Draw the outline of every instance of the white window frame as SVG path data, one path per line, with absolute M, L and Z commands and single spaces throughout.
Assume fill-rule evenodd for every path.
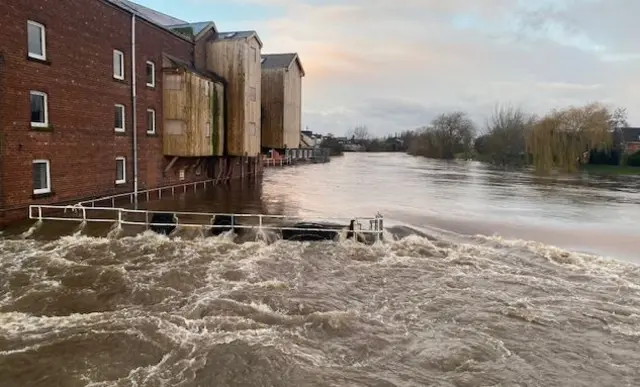
M 115 103 L 114 108 L 121 108 L 122 112 L 122 127 L 120 128 L 114 126 L 114 128 L 115 132 L 122 133 L 126 132 L 126 109 L 125 105 L 121 104 L 116 104 Z
M 146 129 L 147 134 L 156 134 L 156 129 L 157 131 L 156 124 L 156 113 L 155 109 L 149 108 L 147 110 L 147 131 Z M 152 113 L 152 120 L 153 124 L 152 126 L 152 130 L 149 130 L 149 121 L 148 123 L 149 117 L 149 113 Z
M 126 158 L 124 157 L 117 157 L 115 158 L 116 162 L 116 177 L 115 184 L 119 185 L 122 184 L 126 184 Z M 123 167 L 122 169 L 123 173 L 123 178 L 119 180 L 117 174 L 117 165 L 119 161 L 122 161 Z
M 151 61 L 146 61 L 146 65 L 150 65 L 152 68 L 152 83 L 150 83 L 146 82 L 146 86 L 150 87 L 155 88 L 156 82 L 156 74 L 155 63 Z M 145 79 L 146 77 L 146 68 L 145 66 Z
M 46 46 L 46 27 L 42 24 L 32 20 L 27 20 L 27 46 L 28 56 L 35 59 L 42 60 L 46 60 L 47 53 Z M 28 41 L 28 26 L 31 25 L 40 28 L 40 32 L 42 47 L 42 55 L 37 54 L 29 52 Z
M 51 179 L 50 162 L 49 160 L 41 159 L 37 159 L 32 161 L 32 165 L 35 164 L 45 164 L 46 166 L 46 176 L 47 188 L 33 189 L 33 194 L 35 195 L 46 194 L 51 193 Z M 33 181 L 33 176 L 32 178 L 32 183 Z
M 114 79 L 122 80 L 126 79 L 125 78 L 124 53 L 122 51 L 114 49 L 113 52 L 113 75 Z M 120 66 L 122 74 L 120 75 L 116 73 L 115 61 L 116 57 L 117 55 L 119 58 Z
M 36 122 L 31 122 L 31 126 L 34 127 L 45 128 L 49 126 L 48 105 L 48 97 L 47 93 L 39 91 L 33 90 L 31 90 L 29 94 L 30 98 L 29 102 L 30 106 L 30 114 L 31 112 L 31 96 L 34 95 L 42 96 L 44 99 L 44 123 Z

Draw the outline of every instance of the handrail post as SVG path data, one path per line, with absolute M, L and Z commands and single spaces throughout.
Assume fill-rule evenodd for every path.
M 39 213 L 38 217 L 39 221 L 42 221 L 42 216 L 43 218 L 42 211 L 42 207 L 40 206 L 38 206 L 38 213 Z

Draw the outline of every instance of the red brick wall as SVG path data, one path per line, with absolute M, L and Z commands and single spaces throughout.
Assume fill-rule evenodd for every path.
M 131 71 L 131 15 L 100 0 L 4 0 L 0 20 L 0 54 L 3 58 L 0 68 L 0 123 L 2 160 L 0 164 L 2 209 L 20 208 L 35 203 L 50 203 L 133 190 Z M 187 60 L 193 59 L 193 44 L 138 19 L 136 24 L 138 103 L 137 112 L 139 176 L 139 188 L 150 188 L 171 183 L 177 179 L 177 170 L 163 178 L 163 170 L 169 160 L 162 156 L 162 84 L 161 69 L 163 52 Z M 30 89 L 48 92 L 49 121 L 53 131 L 33 131 L 30 127 L 29 93 Z M 47 64 L 27 59 L 27 19 L 46 25 Z M 49 159 L 51 164 L 52 196 L 40 199 L 32 198 L 32 159 Z M 125 82 L 113 79 L 113 48 L 125 53 Z M 114 133 L 114 103 L 126 105 L 126 135 Z M 127 158 L 127 185 L 115 187 L 115 159 L 119 155 Z M 156 65 L 156 88 L 146 87 L 146 60 L 152 60 Z M 156 109 L 156 136 L 147 136 L 147 107 Z M 204 179 L 193 171 L 186 176 L 186 181 Z

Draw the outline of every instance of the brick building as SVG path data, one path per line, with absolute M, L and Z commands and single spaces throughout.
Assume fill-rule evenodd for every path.
M 625 127 L 620 129 L 622 133 L 622 138 L 623 146 L 625 153 L 632 154 L 636 152 L 640 151 L 640 128 L 636 127 Z
M 137 188 L 141 190 L 177 183 L 204 180 L 214 175 L 213 160 L 195 165 L 194 160 L 176 160 L 163 156 L 163 139 L 162 68 L 165 55 L 194 64 L 197 46 L 195 39 L 168 28 L 185 22 L 123 0 L 4 0 L 0 20 L 0 175 L 0 223 L 5 224 L 14 219 L 26 217 L 29 204 L 70 203 L 86 198 L 133 191 L 135 182 L 133 129 L 137 134 Z M 133 93 L 132 60 L 135 60 L 135 99 Z M 132 55 L 132 36 L 135 36 L 135 55 Z M 214 30 L 215 26 L 210 22 L 207 27 Z

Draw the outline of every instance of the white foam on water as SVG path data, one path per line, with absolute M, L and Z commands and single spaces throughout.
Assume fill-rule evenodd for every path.
M 294 361 L 319 367 L 359 369 L 378 366 L 383 356 L 400 363 L 396 350 L 406 354 L 410 342 L 423 358 L 437 359 L 444 368 L 475 370 L 484 367 L 503 367 L 505 362 L 526 363 L 500 333 L 524 323 L 564 330 L 568 325 L 562 310 L 570 304 L 586 311 L 599 304 L 602 311 L 591 313 L 603 336 L 608 332 L 637 342 L 640 326 L 639 268 L 627 263 L 525 241 L 513 241 L 495 237 L 476 237 L 480 243 L 455 243 L 431 240 L 418 234 L 365 246 L 353 241 L 309 243 L 283 241 L 265 242 L 263 238 L 238 244 L 231 233 L 209 238 L 197 233 L 164 236 L 149 231 L 134 236 L 94 238 L 76 233 L 50 242 L 27 240 L 0 240 L 0 268 L 11 278 L 28 275 L 27 289 L 17 297 L 12 286 L 0 287 L 0 338 L 22 345 L 0 353 L 1 358 L 27 353 L 36 357 L 41 346 L 54 340 L 67 340 L 79 332 L 120 331 L 144 340 L 162 340 L 165 353 L 159 363 L 133 369 L 120 381 L 102 381 L 85 374 L 86 384 L 97 387 L 123 385 L 188 385 L 205 365 L 211 348 L 240 341 L 261 347 L 270 346 Z M 113 281 L 130 293 L 128 303 L 112 310 L 56 316 L 40 316 L 10 309 L 23 298 L 48 293 L 63 297 L 65 273 L 89 269 L 99 270 L 94 278 L 108 280 L 75 291 L 98 292 Z M 460 335 L 457 346 L 439 353 L 424 350 L 431 342 L 425 335 L 450 335 L 442 340 L 443 349 L 452 336 Z M 625 294 L 626 306 L 613 304 L 612 287 Z M 361 359 L 349 346 L 373 345 Z M 475 294 L 485 307 L 482 311 L 467 294 Z M 467 353 L 487 357 L 458 360 Z M 353 288 L 363 288 L 360 294 L 350 294 Z M 496 331 L 479 331 L 495 324 Z M 361 336 L 355 345 L 347 338 Z M 151 298 L 135 301 L 140 294 Z
M 21 234 L 21 237 L 24 239 L 31 237 L 42 225 L 44 221 L 40 220 L 36 222 L 28 229 L 28 230 Z

